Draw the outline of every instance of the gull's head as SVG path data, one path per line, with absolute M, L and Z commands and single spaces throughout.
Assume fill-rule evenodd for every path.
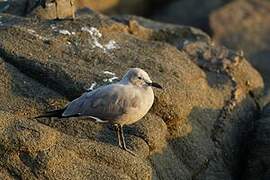
M 143 88 L 150 87 L 154 87 L 162 89 L 162 87 L 157 83 L 152 82 L 152 81 L 147 73 L 143 70 L 139 68 L 130 68 L 127 73 L 123 76 L 122 81 L 124 81 L 132 84 L 138 87 L 145 87 Z

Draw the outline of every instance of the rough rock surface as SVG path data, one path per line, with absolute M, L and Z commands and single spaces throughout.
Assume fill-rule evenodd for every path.
M 237 179 L 241 176 L 239 169 L 242 159 L 241 153 L 246 145 L 246 140 L 258 108 L 256 100 L 264 86 L 260 76 L 241 55 L 221 47 L 213 46 L 208 36 L 199 30 L 193 28 L 163 24 L 135 17 L 119 17 L 111 18 L 97 14 L 79 17 L 74 21 L 45 21 L 27 18 L 27 19 L 1 14 L 0 39 L 0 71 L 0 95 L 3 102 L 0 106 L 0 176 L 7 179 L 17 178 L 28 179 L 181 179 Z M 73 118 L 62 120 L 45 118 L 38 120 L 33 119 L 40 111 L 54 109 L 63 106 L 66 102 L 78 96 L 92 85 L 100 86 L 112 82 L 130 67 L 140 67 L 146 70 L 154 80 L 162 84 L 165 90 L 155 92 L 156 98 L 155 103 L 149 114 L 136 124 L 125 128 L 128 146 L 139 155 L 135 157 L 117 147 L 116 135 L 111 126 L 97 124 L 86 119 Z
M 270 52 L 270 40 L 269 36 L 270 30 L 270 2 L 263 0 L 250 0 L 244 1 L 238 0 L 240 1 L 235 1 L 214 12 L 210 18 L 211 29 L 212 28 L 215 41 L 228 47 L 238 50 L 243 50 L 248 59 L 262 75 L 267 89 L 269 89 L 270 85 L 270 68 L 269 64 Z
M 255 127 L 249 142 L 248 154 L 248 158 L 245 175 L 243 179 L 251 180 L 264 179 L 270 179 L 270 156 L 269 152 L 270 144 L 270 133 L 269 135 L 270 129 L 270 103 L 268 103 L 263 109 L 261 116 L 261 118 L 255 121 Z
M 26 12 L 26 15 L 34 15 L 40 18 L 45 19 L 60 19 L 75 18 L 75 13 L 77 9 L 75 2 L 75 0 L 56 0 L 52 1 L 44 0 L 45 1 L 43 5 L 36 5 L 30 9 L 34 9 L 32 11 Z

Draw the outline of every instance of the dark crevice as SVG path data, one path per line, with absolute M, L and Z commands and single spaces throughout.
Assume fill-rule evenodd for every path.
M 31 156 L 28 152 L 22 151 L 19 153 L 19 157 L 21 161 L 22 161 L 25 166 L 27 166 L 35 177 L 38 177 L 36 169 L 37 169 L 38 166 L 39 168 L 38 164 L 34 158 L 32 157 Z
M 259 111 L 260 112 L 261 112 L 263 108 L 261 104 L 256 96 L 253 91 L 249 91 L 249 93 L 248 93 L 251 98 L 254 102 L 256 106 L 256 107 Z
M 210 161 L 209 159 L 207 160 L 202 164 L 200 169 L 196 170 L 196 172 L 194 172 L 192 176 L 192 180 L 197 180 L 197 177 L 209 167 Z
M 11 177 L 12 177 L 16 180 L 23 180 L 23 179 L 18 169 L 13 167 L 8 167 L 7 170 Z

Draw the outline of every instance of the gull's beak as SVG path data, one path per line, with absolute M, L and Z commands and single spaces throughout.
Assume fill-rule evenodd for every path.
M 147 83 L 148 85 L 156 88 L 163 89 L 162 86 L 157 83 L 153 82 L 149 83 Z

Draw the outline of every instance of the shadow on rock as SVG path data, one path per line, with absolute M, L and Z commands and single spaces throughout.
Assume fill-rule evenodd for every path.
M 182 179 L 205 179 L 205 177 L 215 177 L 215 179 L 240 179 L 243 175 L 247 156 L 248 140 L 254 127 L 254 122 L 258 115 L 258 108 L 253 98 L 248 96 L 237 104 L 231 111 L 225 112 L 227 108 L 217 109 L 212 109 L 197 107 L 193 108 L 189 115 L 186 123 L 188 123 L 191 129 L 184 136 L 173 138 L 169 138 L 166 146 L 161 153 L 155 153 L 150 156 L 150 160 L 155 170 L 159 172 L 162 168 L 168 170 L 158 174 L 160 178 L 172 177 L 169 179 L 178 179 L 175 177 L 182 177 Z M 221 113 L 226 116 L 221 117 Z
M 256 119 L 254 123 L 254 128 L 249 139 L 248 144 L 248 154 L 246 162 L 245 171 L 245 175 L 244 173 L 243 179 L 250 180 L 265 179 L 265 180 L 270 178 L 270 162 L 269 164 L 270 156 L 269 152 L 270 144 L 270 135 L 269 131 L 270 127 L 270 104 L 268 103 L 263 109 L 261 116 L 261 117 Z
M 257 52 L 250 55 L 250 61 L 253 66 L 260 72 L 263 78 L 265 86 L 265 89 L 266 91 L 269 90 L 270 86 L 270 68 L 269 64 L 270 52 L 270 48 L 269 50 L 257 51 Z

